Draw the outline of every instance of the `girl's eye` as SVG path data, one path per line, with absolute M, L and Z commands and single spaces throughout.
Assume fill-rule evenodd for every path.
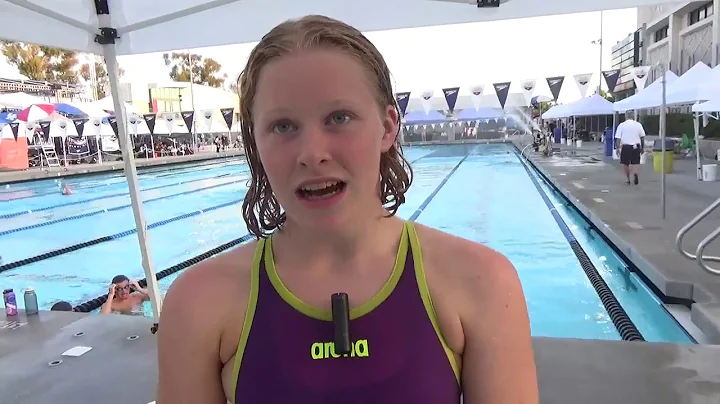
M 328 122 L 328 124 L 335 125 L 341 125 L 346 123 L 350 121 L 351 118 L 349 114 L 344 112 L 336 112 L 338 113 L 334 113 L 329 117 Z
M 273 131 L 279 133 L 287 133 L 292 131 L 295 130 L 295 126 L 290 123 L 286 122 L 280 122 L 273 125 Z

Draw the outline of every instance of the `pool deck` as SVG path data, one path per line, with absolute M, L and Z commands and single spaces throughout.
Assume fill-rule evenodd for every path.
M 71 165 L 67 168 L 63 167 L 45 168 L 30 168 L 26 170 L 0 170 L 0 185 L 4 184 L 24 181 L 63 177 L 70 177 L 94 174 L 99 174 L 113 171 L 124 170 L 124 165 L 123 161 L 115 160 L 117 161 L 104 161 L 103 164 L 85 164 Z M 203 161 L 228 157 L 240 156 L 244 155 L 243 149 L 233 149 L 216 153 L 210 148 L 206 148 L 195 154 L 186 156 L 171 156 L 155 158 L 156 159 L 135 158 L 136 167 L 150 167 Z
M 92 315 L 68 312 L 42 312 L 28 319 L 22 314 L 14 321 L 0 320 L 0 390 L 3 402 L 22 404 L 93 403 L 116 404 L 146 404 L 155 400 L 157 384 L 156 336 L 150 333 L 151 320 L 143 317 L 115 315 Z M 626 403 L 641 404 L 703 404 L 720 402 L 720 346 L 710 346 L 546 338 L 534 338 L 535 355 L 538 368 L 541 404 L 583 403 L 588 404 Z M 64 351 L 77 346 L 92 347 L 90 351 L 79 357 L 61 356 Z M 63 360 L 60 365 L 48 366 L 54 360 Z M 126 387 L 118 391 L 118 384 Z M 131 335 L 139 338 L 130 341 Z
M 683 257 L 674 245 L 678 231 L 720 196 L 720 182 L 697 182 L 694 158 L 675 159 L 674 172 L 666 176 L 666 218 L 662 220 L 660 175 L 653 172 L 651 158 L 641 167 L 640 186 L 625 186 L 620 163 L 604 156 L 601 143 L 587 143 L 573 152 L 566 146 L 561 146 L 560 155 L 549 158 L 530 152 L 531 163 L 558 189 L 610 240 L 616 245 L 635 267 L 629 269 L 639 271 L 663 294 L 667 309 L 689 330 L 696 326 L 704 334 L 702 342 L 720 344 L 720 276 L 711 275 L 700 268 L 697 262 Z M 685 238 L 685 249 L 694 254 L 699 242 L 720 225 L 720 208 L 690 231 Z M 720 255 L 720 240 L 706 248 L 705 255 Z M 523 141 L 516 140 L 516 145 L 521 148 Z M 720 263 L 708 262 L 715 267 L 720 267 Z M 710 165 L 718 161 L 705 161 Z M 687 318 L 686 323 L 681 320 L 683 316 Z

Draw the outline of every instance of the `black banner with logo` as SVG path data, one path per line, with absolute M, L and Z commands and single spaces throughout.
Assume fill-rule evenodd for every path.
M 156 114 L 145 114 L 144 113 L 143 118 L 146 123 L 148 128 L 151 135 L 155 133 L 154 132 L 156 121 Z
M 455 108 L 458 97 L 459 89 L 459 87 L 455 87 L 453 88 L 446 88 L 442 90 L 449 108 L 450 113 L 454 112 L 454 108 Z
M 182 117 L 187 128 L 189 133 L 193 132 L 194 111 L 184 111 L 186 112 L 181 112 Z
M 43 134 L 43 139 L 45 142 L 49 141 L 50 137 L 50 128 L 51 122 L 47 121 L 44 121 L 39 123 L 39 125 Z
M 602 73 L 604 77 L 610 93 L 614 93 L 615 88 L 619 79 L 621 70 L 619 69 L 613 69 L 615 70 L 603 71 Z
M 396 93 L 396 101 L 400 110 L 401 115 L 404 116 L 406 113 L 410 98 L 410 92 L 403 92 L 401 93 Z
M 502 109 L 504 109 L 509 93 L 511 82 L 503 82 L 501 83 L 494 83 L 493 85 L 497 95 L 499 101 Z
M 79 137 L 82 138 L 83 136 L 85 124 L 89 121 L 87 118 L 81 118 L 79 119 L 74 119 L 72 120 L 75 126 L 76 131 Z
M 233 118 L 234 108 L 222 108 L 224 109 L 220 109 L 221 113 L 222 114 L 228 128 L 228 130 L 232 130 Z
M 115 135 L 118 136 L 119 132 L 118 130 L 117 117 L 115 116 L 109 116 L 108 119 L 110 125 L 113 130 Z
M 557 76 L 555 77 L 550 77 L 546 78 L 546 79 L 554 101 L 557 101 L 562 87 L 564 82 L 565 76 Z
M 68 155 L 73 156 L 82 156 L 90 153 L 89 144 L 87 138 L 75 137 L 68 137 L 66 143 L 66 151 Z
M 16 141 L 18 140 L 19 124 L 18 122 L 12 122 L 10 123 L 9 123 L 11 130 L 13 134 L 14 140 Z

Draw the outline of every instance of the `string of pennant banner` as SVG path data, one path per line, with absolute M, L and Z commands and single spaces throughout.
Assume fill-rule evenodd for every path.
M 512 81 L 492 83 L 501 108 L 505 108 Z M 636 87 L 641 89 L 645 87 L 650 67 L 646 66 L 630 67 Z M 557 101 L 566 78 L 566 76 L 553 76 L 545 79 L 552 95 L 552 100 Z M 601 72 L 610 93 L 614 92 L 623 69 L 614 69 Z M 573 76 L 582 98 L 586 96 L 593 73 L 577 74 Z M 451 87 L 442 89 L 450 113 L 454 112 L 458 97 L 460 87 Z M 405 117 L 412 92 L 397 92 L 396 100 L 401 113 Z M 529 103 L 538 80 L 532 79 L 521 81 L 521 87 L 525 98 Z M 474 103 L 485 91 L 485 85 L 478 85 L 470 88 Z M 421 101 L 427 103 L 434 96 L 434 91 L 423 91 L 420 95 Z
M 67 130 L 68 121 L 73 124 L 78 137 L 82 138 L 85 133 L 86 124 L 91 123 L 90 127 L 94 130 L 93 136 L 100 136 L 102 123 L 103 119 L 97 118 L 74 118 L 67 121 L 60 121 L 57 126 L 61 132 L 61 136 L 64 136 Z M 128 121 L 132 129 L 132 134 L 137 134 L 137 128 L 144 121 L 151 135 L 154 135 L 155 131 L 158 114 L 154 113 L 149 113 L 138 116 L 131 116 Z M 220 111 L 229 132 L 232 128 L 234 115 L 234 108 L 221 108 Z M 182 118 L 185 125 L 190 133 L 195 117 L 195 111 L 183 111 L 179 113 Z M 161 113 L 160 115 L 167 125 L 168 134 L 172 134 L 177 113 Z M 42 132 L 42 136 L 45 141 L 50 140 L 51 121 L 44 121 L 40 120 L 37 124 Z M 209 133 L 211 130 L 213 113 L 212 109 L 200 112 Z M 117 121 L 117 116 L 111 116 L 106 118 L 116 137 L 119 133 Z M 7 125 L 9 125 L 16 141 L 18 141 L 20 122 L 12 122 Z M 35 125 L 27 125 L 27 131 L 35 131 Z

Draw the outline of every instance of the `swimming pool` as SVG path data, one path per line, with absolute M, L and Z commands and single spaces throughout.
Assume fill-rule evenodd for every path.
M 509 145 L 445 145 L 406 148 L 406 157 L 413 162 L 415 180 L 398 215 L 482 243 L 505 254 L 517 268 L 525 291 L 534 335 L 617 340 L 620 336 L 565 238 L 524 167 Z M 136 278 L 144 277 L 136 235 L 127 231 L 135 228 L 124 179 L 118 173 L 65 180 L 75 192 L 70 196 L 60 196 L 59 182 L 54 180 L 10 185 L 0 191 L 0 199 L 5 200 L 0 208 L 0 254 L 6 264 L 113 234 L 102 242 L 0 273 L 0 288 L 13 287 L 17 291 L 29 286 L 35 287 L 42 308 L 47 308 L 60 299 L 76 305 L 106 293 L 109 280 L 120 273 Z M 239 212 L 248 176 L 247 166 L 241 158 L 139 171 L 147 222 L 158 224 L 148 231 L 153 258 L 157 271 L 174 265 L 248 233 Z M 688 343 L 690 339 L 641 280 L 625 270 L 627 266 L 564 200 L 543 183 L 542 187 L 646 340 Z M 158 281 L 164 292 L 176 277 L 177 273 Z

